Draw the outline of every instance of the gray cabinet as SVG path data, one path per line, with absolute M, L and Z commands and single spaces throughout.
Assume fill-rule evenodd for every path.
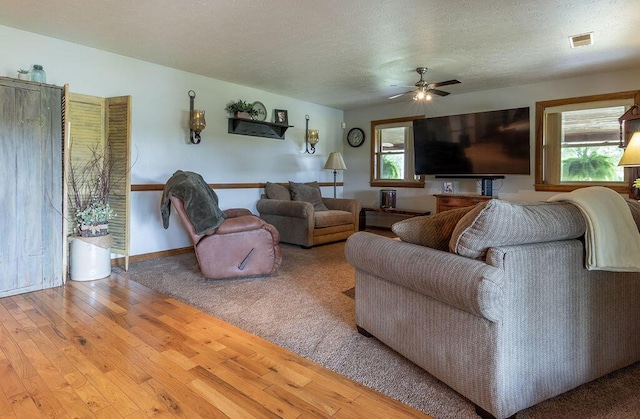
M 0 77 L 0 282 L 0 297 L 57 286 L 63 284 L 63 254 L 64 234 L 63 230 L 62 151 L 62 88 L 8 78 Z

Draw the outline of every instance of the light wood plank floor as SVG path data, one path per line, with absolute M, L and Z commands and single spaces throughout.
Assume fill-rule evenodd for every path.
M 0 299 L 0 418 L 30 418 L 45 417 L 68 418 L 101 418 L 184 417 L 188 418 L 249 417 L 423 418 L 427 416 L 296 355 L 185 304 L 136 283 L 114 276 L 110 279 L 88 282 L 70 282 L 64 286 Z

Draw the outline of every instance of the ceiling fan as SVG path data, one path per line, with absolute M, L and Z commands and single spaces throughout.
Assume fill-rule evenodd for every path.
M 429 83 L 423 78 L 427 71 L 427 67 L 417 67 L 416 71 L 420 76 L 420 80 L 415 83 L 416 89 L 412 90 L 389 97 L 389 99 L 394 99 L 404 95 L 414 93 L 413 100 L 431 100 L 431 93 L 440 96 L 445 96 L 451 93 L 434 88 L 444 86 L 462 83 L 459 81 L 454 79 L 436 83 Z

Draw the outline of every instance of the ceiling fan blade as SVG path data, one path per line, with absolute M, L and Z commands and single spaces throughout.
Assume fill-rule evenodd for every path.
M 429 87 L 439 87 L 449 85 L 458 84 L 462 83 L 458 80 L 452 79 L 453 80 L 443 81 L 444 82 L 431 83 L 430 82 Z
M 393 99 L 397 98 L 406 94 L 413 93 L 413 91 L 408 91 L 406 92 L 394 95 L 390 97 L 389 98 L 389 99 Z
M 446 96 L 450 94 L 451 93 L 447 92 L 441 90 L 433 89 L 430 88 L 426 90 L 429 92 L 439 96 Z

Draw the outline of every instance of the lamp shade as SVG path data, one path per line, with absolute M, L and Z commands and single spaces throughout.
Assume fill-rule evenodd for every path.
M 324 169 L 341 170 L 345 170 L 347 169 L 343 159 L 340 152 L 331 152 L 324 166 Z
M 631 138 L 619 163 L 618 166 L 629 167 L 640 166 L 640 132 L 635 132 Z

